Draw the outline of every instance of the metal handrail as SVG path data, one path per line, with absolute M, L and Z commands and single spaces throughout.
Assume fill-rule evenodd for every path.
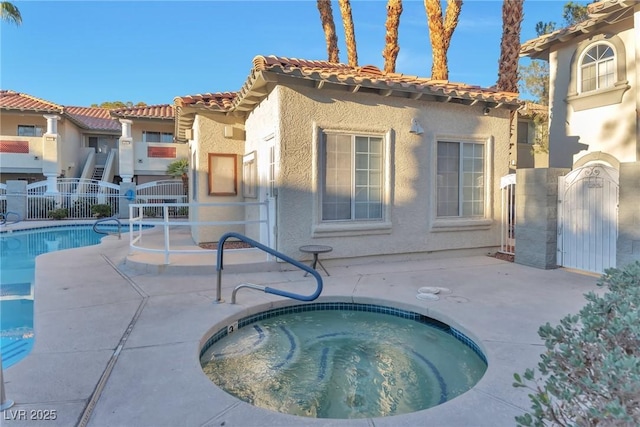
M 10 224 L 14 224 L 19 222 L 23 220 L 20 214 L 16 212 L 10 211 L 8 211 L 4 213 L 0 213 L 0 225 L 4 225 L 7 224 L 8 216 L 12 214 L 16 216 L 18 218 L 14 221 Z
M 100 231 L 97 229 L 97 225 L 108 221 L 116 221 L 118 226 L 118 239 L 121 239 L 121 233 L 122 223 L 117 217 L 113 216 L 111 217 L 110 217 L 99 219 L 93 224 L 93 231 L 99 234 L 110 235 L 114 234 L 104 231 Z
M 224 243 L 227 239 L 232 237 L 242 241 L 295 266 L 314 276 L 317 282 L 317 287 L 315 292 L 310 295 L 302 295 L 259 285 L 247 284 L 238 285 L 234 290 L 232 296 L 232 304 L 235 304 L 235 297 L 238 290 L 244 287 L 261 290 L 267 293 L 290 298 L 302 301 L 312 301 L 318 298 L 322 291 L 323 286 L 323 282 L 319 273 L 311 267 L 256 241 L 236 232 L 230 232 L 223 235 L 218 242 L 217 251 L 217 297 L 216 302 L 220 303 L 224 302 L 221 297 L 221 284 L 223 264 L 223 257 Z

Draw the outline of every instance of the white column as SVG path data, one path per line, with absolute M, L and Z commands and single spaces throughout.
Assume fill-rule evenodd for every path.
M 134 173 L 134 153 L 133 140 L 131 134 L 131 129 L 132 121 L 127 119 L 119 119 L 122 127 L 122 135 L 119 139 L 119 173 L 123 183 L 131 183 Z
M 58 115 L 53 115 L 47 114 L 42 116 L 47 120 L 47 132 L 42 136 L 43 150 L 42 172 L 47 180 L 47 186 L 45 194 L 58 194 L 57 183 L 57 178 L 63 168 L 61 167 L 59 155 L 59 146 L 58 141 L 59 139 L 57 123 L 60 118 Z
M 59 116 L 55 115 L 49 115 L 47 114 L 43 116 L 45 117 L 43 118 L 47 119 L 47 129 L 46 133 L 49 134 L 56 134 L 57 136 L 57 122 L 60 118 Z
M 131 129 L 132 121 L 127 119 L 121 119 L 119 120 L 122 126 L 122 135 L 120 135 L 124 138 L 131 138 Z

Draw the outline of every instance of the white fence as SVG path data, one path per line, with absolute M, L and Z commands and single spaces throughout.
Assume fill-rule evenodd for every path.
M 502 177 L 500 182 L 502 203 L 501 228 L 501 247 L 500 252 L 513 255 L 515 254 L 516 212 L 515 196 L 516 182 L 516 174 L 511 174 Z
M 188 201 L 182 180 L 164 180 L 147 183 L 136 187 L 135 194 L 127 195 L 121 195 L 121 190 L 119 185 L 103 181 L 79 178 L 57 178 L 54 191 L 48 191 L 47 181 L 42 181 L 26 185 L 26 193 L 21 194 L 26 200 L 16 202 L 19 209 L 7 207 L 6 184 L 0 184 L 0 213 L 5 213 L 9 210 L 25 212 L 25 220 L 44 220 L 53 218 L 62 219 L 91 219 L 96 216 L 92 208 L 96 205 L 102 205 L 101 215 L 114 216 L 120 214 L 120 205 L 123 201 L 147 203 L 184 203 Z M 188 206 L 174 206 L 169 211 L 170 217 L 188 217 Z M 161 217 L 163 213 L 161 208 L 155 207 L 150 207 L 143 213 L 148 217 Z
M 57 178 L 57 192 L 47 192 L 47 182 L 43 181 L 27 185 L 27 220 L 35 220 L 50 219 L 53 212 L 57 210 L 59 215 L 63 218 L 74 219 L 88 219 L 93 218 L 92 206 L 97 204 L 110 206 L 110 215 L 118 214 L 120 194 L 119 185 L 102 181 L 74 178 Z
M 136 188 L 136 203 L 154 204 L 145 207 L 143 211 L 144 216 L 149 217 L 163 217 L 164 213 L 162 207 L 155 204 L 174 203 L 180 203 L 184 204 L 188 202 L 188 197 L 182 180 L 161 180 L 139 185 Z M 170 217 L 188 217 L 188 205 L 182 205 L 180 206 L 172 206 L 169 210 Z

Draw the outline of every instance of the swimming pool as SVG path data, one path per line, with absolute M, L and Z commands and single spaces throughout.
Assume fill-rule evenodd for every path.
M 201 348 L 200 359 L 203 370 L 212 381 L 230 394 L 253 405 L 280 412 L 307 417 L 345 419 L 399 415 L 426 409 L 444 403 L 467 391 L 479 381 L 487 369 L 486 358 L 477 345 L 458 329 L 417 313 L 378 305 L 336 302 L 299 305 L 266 311 L 232 322 L 210 337 Z
M 49 252 L 98 244 L 105 235 L 94 232 L 91 225 L 66 225 L 52 227 L 36 228 L 18 231 L 0 232 L 0 347 L 3 368 L 8 368 L 23 359 L 32 349 L 35 337 L 33 325 L 35 258 L 39 255 Z M 116 229 L 104 224 L 100 229 Z

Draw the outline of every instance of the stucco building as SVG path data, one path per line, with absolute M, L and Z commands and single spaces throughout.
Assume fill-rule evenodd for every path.
M 535 259 L 532 254 L 546 254 L 539 265 L 547 267 L 559 265 L 602 273 L 608 267 L 622 266 L 640 258 L 640 128 L 640 3 L 621 0 L 605 0 L 588 5 L 589 16 L 585 21 L 526 42 L 522 46 L 521 55 L 549 61 L 550 77 L 549 88 L 549 169 L 534 171 L 519 171 L 523 178 L 528 174 L 531 181 L 539 184 L 545 193 L 540 210 L 517 220 L 520 233 L 516 247 L 516 262 Z M 527 203 L 534 199 L 527 199 L 534 191 L 520 192 L 522 202 Z
M 510 116 L 520 105 L 515 93 L 381 71 L 373 66 L 355 67 L 323 61 L 310 61 L 271 56 L 256 56 L 246 82 L 238 92 L 209 93 L 175 98 L 177 140 L 190 143 L 192 200 L 204 202 L 269 201 L 269 209 L 233 206 L 218 211 L 220 221 L 237 215 L 253 221 L 268 215 L 270 225 L 240 226 L 236 229 L 289 255 L 299 256 L 298 247 L 309 243 L 331 245 L 335 250 L 326 256 L 341 258 L 370 257 L 379 255 L 422 256 L 433 253 L 493 251 L 499 244 L 500 194 L 499 179 L 509 171 Z M 222 230 L 195 226 L 193 234 L 197 242 L 216 240 Z

